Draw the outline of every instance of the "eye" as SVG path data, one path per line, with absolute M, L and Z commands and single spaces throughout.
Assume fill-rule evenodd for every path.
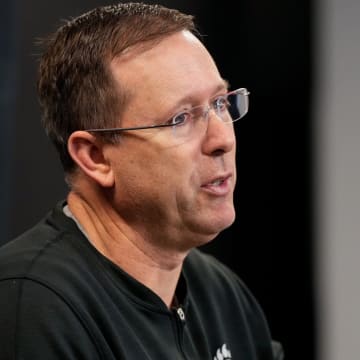
M 168 123 L 175 126 L 178 126 L 186 124 L 191 118 L 191 114 L 188 112 L 183 112 L 176 115 L 169 120 Z
M 227 110 L 229 108 L 230 104 L 227 98 L 227 96 L 220 96 L 214 100 L 212 105 L 215 111 L 218 112 L 223 112 Z

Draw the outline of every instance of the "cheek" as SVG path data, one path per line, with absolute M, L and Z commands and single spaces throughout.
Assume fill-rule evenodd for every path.
M 167 138 L 160 137 L 155 137 L 148 141 L 125 141 L 120 145 L 121 147 L 117 154 L 112 154 L 112 159 L 114 159 L 114 167 L 116 174 L 117 182 L 119 186 L 123 185 L 135 191 L 135 187 L 140 191 L 149 191 L 154 195 L 158 192 L 160 196 L 165 197 L 167 192 L 174 197 L 178 196 L 178 192 L 191 191 L 192 187 L 200 182 L 199 175 L 200 152 L 193 143 L 187 143 L 180 146 L 174 146 L 169 143 Z
M 144 149 L 136 153 L 130 154 L 123 161 L 119 161 L 115 164 L 117 181 L 119 185 L 126 185 L 127 188 L 135 187 L 139 190 L 143 189 L 153 194 L 157 192 L 162 193 L 165 197 L 165 193 L 174 193 L 188 188 L 193 182 L 198 180 L 195 163 L 189 156 L 178 156 L 178 154 L 162 149 L 155 151 L 151 149 Z

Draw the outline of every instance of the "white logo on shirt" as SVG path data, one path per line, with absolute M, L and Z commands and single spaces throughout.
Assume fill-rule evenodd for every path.
M 224 343 L 221 347 L 217 349 L 216 354 L 213 359 L 214 360 L 227 360 L 232 359 L 231 352 L 227 349 L 227 345 Z

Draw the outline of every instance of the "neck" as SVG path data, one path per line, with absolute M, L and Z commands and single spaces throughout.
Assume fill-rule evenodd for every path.
M 68 205 L 72 213 L 83 229 L 92 245 L 102 254 L 137 280 L 149 288 L 160 297 L 169 308 L 173 300 L 176 287 L 186 253 L 185 253 L 161 247 L 162 239 L 158 239 L 156 244 L 151 237 L 137 231 L 124 221 L 118 212 L 105 199 L 98 200 L 98 196 L 92 196 L 87 193 L 86 199 L 77 193 L 71 191 L 68 197 Z

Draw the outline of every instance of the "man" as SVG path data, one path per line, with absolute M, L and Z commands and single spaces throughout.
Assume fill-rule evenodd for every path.
M 212 58 L 198 38 L 192 17 L 160 6 L 129 3 L 95 9 L 65 24 L 48 41 L 46 50 L 41 60 L 38 87 L 46 131 L 58 149 L 70 190 L 66 201 L 62 202 L 41 222 L 26 233 L 2 248 L 0 258 L 0 299 L 1 359 L 227 359 L 266 360 L 283 358 L 272 344 L 268 328 L 261 310 L 242 282 L 225 266 L 195 248 L 210 241 L 234 221 L 233 192 L 236 178 L 234 122 L 245 115 L 248 107 L 248 91 L 242 88 L 230 92 L 227 83 L 221 76 Z

